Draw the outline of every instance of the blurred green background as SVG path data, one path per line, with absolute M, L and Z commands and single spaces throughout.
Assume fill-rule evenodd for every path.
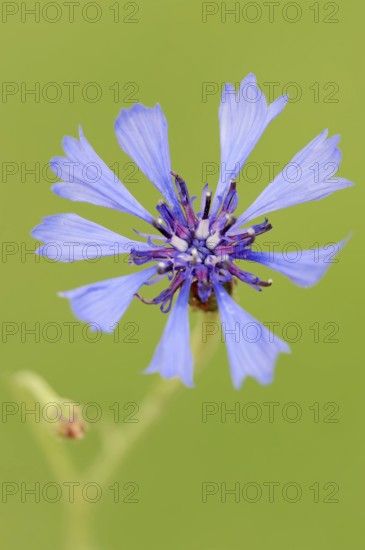
M 34 3 L 3 3 L 1 30 L 1 156 L 0 223 L 2 250 L 0 307 L 3 333 L 1 347 L 2 380 L 1 402 L 16 401 L 8 383 L 11 375 L 24 368 L 43 376 L 59 394 L 83 403 L 98 402 L 105 421 L 113 422 L 113 403 L 121 409 L 129 402 L 141 403 L 144 395 L 158 383 L 157 377 L 139 374 L 147 366 L 167 319 L 157 309 L 134 302 L 119 325 L 120 342 L 105 334 L 95 343 L 85 340 L 82 324 L 76 325 L 74 342 L 70 342 L 67 323 L 75 321 L 67 302 L 57 297 L 56 292 L 129 272 L 128 264 L 111 259 L 66 265 L 36 259 L 30 231 L 45 215 L 72 211 L 132 238 L 131 226 L 144 230 L 141 223 L 111 210 L 66 201 L 49 192 L 51 174 L 45 167 L 52 156 L 60 154 L 63 135 L 76 135 L 79 123 L 98 154 L 110 165 L 119 163 L 119 176 L 148 209 L 153 210 L 159 194 L 141 173 L 131 176 L 127 157 L 118 147 L 112 126 L 120 108 L 136 100 L 150 106 L 159 101 L 168 119 L 172 166 L 184 176 L 193 194 L 200 194 L 205 178 L 202 162 L 219 162 L 218 90 L 223 82 L 238 82 L 249 72 L 254 72 L 266 93 L 275 82 L 275 97 L 286 91 L 295 99 L 267 130 L 249 160 L 263 168 L 259 178 L 240 184 L 240 208 L 244 209 L 268 182 L 267 161 L 283 164 L 324 128 L 342 135 L 343 162 L 339 173 L 357 183 L 356 187 L 319 201 L 269 215 L 274 227 L 267 240 L 298 242 L 304 247 L 338 241 L 353 231 L 353 237 L 322 281 L 312 289 L 300 289 L 278 274 L 274 286 L 259 295 L 240 285 L 236 298 L 256 319 L 279 322 L 279 337 L 286 322 L 297 323 L 303 331 L 290 356 L 279 357 L 274 384 L 264 388 L 249 379 L 239 393 L 232 388 L 224 344 L 220 344 L 214 358 L 198 378 L 195 390 L 181 389 L 159 422 L 150 429 L 112 479 L 122 487 L 129 481 L 139 484 L 138 503 L 113 502 L 113 493 L 107 487 L 98 503 L 83 505 L 92 515 L 89 547 L 170 550 L 263 550 L 322 550 L 360 547 L 363 536 L 362 517 L 365 448 L 363 435 L 362 300 L 363 266 L 363 194 L 362 185 L 364 79 L 362 67 L 364 5 L 357 1 L 277 3 L 273 16 L 267 3 L 226 2 L 227 9 L 240 8 L 235 15 L 225 15 L 221 2 L 141 0 L 134 2 L 79 3 L 71 19 L 68 3 L 41 3 L 38 23 L 24 8 L 34 9 Z M 66 494 L 56 503 L 22 495 L 21 482 L 26 488 L 57 481 L 32 431 L 29 420 L 22 423 L 19 413 L 1 420 L 1 483 L 14 482 L 20 491 L 0 504 L 2 548 L 64 548 L 67 513 L 75 514 Z M 84 440 L 56 442 L 56 454 L 65 448 L 81 471 L 97 457 L 103 422 L 92 424 Z M 203 402 L 216 402 L 219 409 L 238 407 L 244 412 L 237 423 L 232 415 L 222 422 L 219 413 L 202 422 Z M 254 481 L 251 496 L 236 503 L 232 495 L 222 502 L 221 483 L 243 486 Z M 61 337 L 52 344 L 41 334 L 48 322 L 59 324 Z M 303 492 L 296 504 L 283 497 L 283 487 L 290 481 Z M 201 502 L 203 482 L 217 483 L 218 493 Z M 296 402 L 302 417 L 291 423 L 285 415 L 291 402 Z M 128 342 L 128 323 L 137 324 L 136 342 Z M 38 322 L 41 333 L 38 343 L 27 331 Z M 267 482 L 278 483 L 273 503 L 268 496 Z M 267 403 L 276 402 L 274 422 L 269 419 Z M 327 342 L 332 327 L 328 323 L 339 325 L 334 342 Z M 215 92 L 204 98 L 201 91 L 208 81 Z M 256 409 L 263 413 L 256 423 L 246 420 Z M 249 502 L 258 486 L 263 493 L 256 503 Z M 332 401 L 338 410 L 328 423 Z M 311 488 L 316 482 L 320 488 L 318 500 Z M 335 502 L 325 502 L 336 486 Z M 211 175 L 208 182 L 214 186 L 218 176 Z M 35 95 L 24 94 L 25 89 L 36 89 Z M 9 326 L 18 332 L 6 337 Z M 314 336 L 314 323 L 319 329 L 318 338 Z M 256 403 L 250 411 L 244 405 Z

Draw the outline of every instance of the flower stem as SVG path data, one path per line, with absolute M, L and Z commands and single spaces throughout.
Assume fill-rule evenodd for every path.
M 105 439 L 105 445 L 97 461 L 87 473 L 87 479 L 93 479 L 103 485 L 111 479 L 116 469 L 120 467 L 141 437 L 162 415 L 166 408 L 166 404 L 178 390 L 184 387 L 178 378 L 167 380 L 161 379 L 142 403 L 140 410 L 141 421 L 137 424 L 128 424 L 109 433 Z M 200 315 L 193 332 L 191 345 L 197 371 L 200 372 L 213 353 L 218 340 L 217 335 L 211 335 L 208 341 L 203 339 L 203 321 L 213 323 L 216 319 L 216 313 L 205 312 Z
M 98 548 L 93 540 L 93 534 L 91 530 L 92 524 L 92 520 L 93 504 L 85 502 L 79 495 L 72 503 L 68 503 L 67 507 L 65 540 L 65 550 L 95 550 Z

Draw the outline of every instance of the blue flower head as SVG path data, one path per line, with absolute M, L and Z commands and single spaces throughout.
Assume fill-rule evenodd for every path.
M 84 248 L 88 247 L 87 258 L 129 253 L 130 264 L 153 266 L 131 274 L 84 286 L 60 294 L 70 300 L 73 312 L 82 321 L 94 323 L 107 333 L 113 331 L 134 297 L 148 304 L 159 304 L 164 313 L 170 312 L 162 337 L 146 372 L 158 372 L 165 378 L 178 377 L 188 386 L 193 385 L 193 359 L 189 342 L 190 337 L 188 305 L 208 312 L 218 309 L 227 335 L 227 348 L 234 387 L 239 387 L 247 376 L 252 376 L 264 385 L 272 380 L 276 357 L 281 352 L 289 352 L 289 346 L 238 306 L 232 297 L 233 282 L 239 280 L 259 291 L 271 285 L 271 280 L 265 281 L 238 266 L 236 260 L 261 263 L 285 275 L 298 285 L 305 287 L 315 284 L 323 275 L 329 264 L 324 262 L 326 249 L 302 251 L 299 260 L 292 262 L 289 254 L 269 253 L 254 250 L 253 242 L 272 228 L 267 218 L 254 224 L 248 223 L 268 213 L 304 202 L 321 199 L 338 190 L 353 185 L 347 179 L 333 177 L 340 164 L 339 136 L 327 137 L 327 130 L 321 133 L 294 157 L 290 163 L 273 180 L 246 211 L 236 216 L 238 197 L 236 179 L 248 157 L 269 123 L 284 109 L 288 99 L 285 95 L 268 105 L 265 96 L 257 86 L 255 76 L 250 74 L 242 82 L 238 91 L 229 83 L 224 88 L 219 111 L 221 155 L 221 172 L 215 194 L 205 185 L 199 207 L 195 207 L 183 177 L 171 170 L 166 119 L 159 105 L 149 109 L 138 103 L 129 109 L 122 109 L 115 123 L 116 136 L 120 145 L 156 187 L 163 197 L 157 204 L 158 217 L 152 216 L 132 195 L 95 152 L 80 130 L 79 140 L 67 136 L 63 142 L 65 157 L 55 157 L 50 165 L 62 181 L 53 185 L 53 191 L 60 196 L 76 202 L 87 202 L 131 214 L 151 224 L 160 235 L 144 235 L 147 242 L 138 242 L 119 235 L 74 214 L 61 214 L 45 218 L 31 235 L 45 243 L 36 253 L 64 262 L 85 259 Z M 167 288 L 152 300 L 143 299 L 139 290 L 162 279 L 167 280 Z M 254 323 L 260 333 L 257 338 L 234 338 L 237 323 L 241 327 Z M 335 168 L 330 178 L 327 169 L 331 166 Z

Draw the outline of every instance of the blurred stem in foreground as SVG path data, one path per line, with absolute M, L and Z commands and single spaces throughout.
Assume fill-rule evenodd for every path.
M 46 429 L 45 422 L 31 424 L 47 460 L 58 482 L 71 481 L 79 481 L 81 485 L 90 481 L 97 482 L 104 488 L 115 472 L 123 463 L 147 430 L 162 416 L 168 402 L 179 389 L 184 387 L 181 381 L 176 378 L 169 380 L 161 379 L 143 401 L 140 408 L 141 421 L 136 424 L 125 424 L 120 428 L 103 427 L 102 438 L 102 448 L 94 463 L 84 473 L 79 473 L 70 460 L 66 447 L 59 436 L 70 439 L 79 439 L 84 435 L 85 427 L 79 415 L 77 406 L 71 408 L 74 415 L 66 414 L 63 407 L 67 404 L 69 413 L 72 401 L 59 397 L 41 377 L 29 371 L 21 371 L 12 378 L 16 392 L 21 391 L 34 401 L 44 405 L 55 404 L 55 409 L 61 411 L 52 430 Z M 91 539 L 91 521 L 92 504 L 83 501 L 79 492 L 75 492 L 74 502 L 67 503 L 66 550 L 92 550 L 96 548 Z M 192 351 L 196 370 L 198 374 L 208 362 L 215 350 L 218 342 L 218 332 L 209 337 L 209 343 L 203 341 L 203 322 L 216 322 L 217 313 L 197 313 L 199 317 L 192 335 Z
M 40 445 L 52 471 L 58 481 L 62 473 L 63 479 L 67 478 L 71 479 L 75 472 L 75 468 L 71 462 L 62 440 L 59 436 L 68 437 L 71 439 L 78 439 L 82 437 L 85 429 L 84 423 L 80 421 L 75 412 L 71 415 L 67 415 L 63 407 L 65 403 L 71 405 L 74 403 L 70 400 L 58 396 L 45 380 L 37 374 L 31 371 L 19 371 L 11 379 L 13 389 L 19 398 L 24 400 L 28 404 L 39 404 L 40 416 L 39 421 L 33 420 L 30 424 L 32 430 Z M 44 414 L 45 407 L 48 411 L 49 416 L 45 421 Z M 75 411 L 74 407 L 70 408 Z
M 76 404 L 69 399 L 60 397 L 41 376 L 31 371 L 18 371 L 11 379 L 13 391 L 18 398 L 34 409 L 34 405 L 38 404 L 42 414 L 38 422 L 34 420 L 30 423 L 31 429 L 41 448 L 44 456 L 54 476 L 54 480 L 62 486 L 65 482 L 75 481 L 81 476 L 70 459 L 68 450 L 62 438 L 73 439 L 80 439 L 84 434 L 85 426 L 77 414 L 78 409 Z M 65 501 L 67 518 L 66 534 L 67 538 L 66 550 L 92 550 L 89 515 L 91 511 L 90 504 L 83 502 L 75 491 L 75 499 L 73 503 Z M 51 422 L 49 416 L 51 408 L 54 410 Z M 47 409 L 47 421 L 42 417 Z M 77 524 L 76 530 L 75 517 Z

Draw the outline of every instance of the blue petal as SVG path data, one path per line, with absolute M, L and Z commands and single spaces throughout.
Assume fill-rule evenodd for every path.
M 254 202 L 237 220 L 228 234 L 234 234 L 240 226 L 248 221 L 267 213 L 305 202 L 321 199 L 340 189 L 353 185 L 353 183 L 343 178 L 333 178 L 339 168 L 341 160 L 341 153 L 337 145 L 340 139 L 337 135 L 327 139 L 328 130 L 325 130 L 320 134 L 295 156 L 287 166 L 274 179 Z
M 290 353 L 290 348 L 284 341 L 277 337 L 259 322 L 238 306 L 221 285 L 216 283 L 214 286 L 222 322 L 222 336 L 225 335 L 227 349 L 230 365 L 231 374 L 234 386 L 238 389 L 247 376 L 254 377 L 260 384 L 267 384 L 272 382 L 277 354 L 282 353 Z
M 134 215 L 150 223 L 154 218 L 139 203 L 95 152 L 92 147 L 83 135 L 81 128 L 79 128 L 80 140 L 70 137 L 64 137 L 63 146 L 66 157 L 56 157 L 51 160 L 51 168 L 62 181 L 53 185 L 52 190 L 58 195 L 76 202 L 85 202 L 118 210 Z
M 157 104 L 152 108 L 146 107 L 141 104 L 136 104 L 129 109 L 122 109 L 115 123 L 116 136 L 120 146 L 132 159 L 166 199 L 174 209 L 175 213 L 181 216 L 181 212 L 174 189 L 172 179 L 170 174 L 171 168 L 168 138 L 168 127 L 166 119 L 159 104 Z
M 145 284 L 151 277 L 157 273 L 157 265 L 146 270 L 129 275 L 111 279 L 83 286 L 72 290 L 59 293 L 60 296 L 70 300 L 72 310 L 75 316 L 82 321 L 93 324 L 95 328 L 99 329 L 104 332 L 112 333 L 115 329 L 117 324 L 129 306 L 135 294 L 143 284 Z
M 232 84 L 226 84 L 223 92 L 219 111 L 221 154 L 221 171 L 218 185 L 212 208 L 212 214 L 217 212 L 219 205 L 218 197 L 224 195 L 228 189 L 231 178 L 237 177 L 249 155 L 259 140 L 267 126 L 283 110 L 289 97 L 283 96 L 278 98 L 268 106 L 264 93 L 257 86 L 256 79 L 253 74 L 249 74 L 241 83 L 238 94 Z
M 348 239 L 345 239 L 338 243 L 332 243 L 323 248 L 308 250 L 289 251 L 284 253 L 276 253 L 248 251 L 245 259 L 260 263 L 275 270 L 291 279 L 297 285 L 303 287 L 308 287 L 312 286 L 318 282 L 326 272 L 333 261 L 334 254 L 337 254 L 346 243 Z
M 162 377 L 169 379 L 176 376 L 180 378 L 186 386 L 193 386 L 193 359 L 190 344 L 190 333 L 188 311 L 188 304 L 191 282 L 186 281 L 181 289 L 176 302 L 170 314 L 161 339 L 156 349 L 152 360 L 145 373 L 151 373 L 159 372 Z
M 152 248 L 147 243 L 143 243 L 124 237 L 105 228 L 97 224 L 87 220 L 75 214 L 59 214 L 44 218 L 42 223 L 35 228 L 31 233 L 34 238 L 44 242 L 45 244 L 37 249 L 36 253 L 56 261 L 65 262 L 72 262 L 78 260 L 89 260 L 107 256 L 130 253 L 132 249 L 140 251 Z

